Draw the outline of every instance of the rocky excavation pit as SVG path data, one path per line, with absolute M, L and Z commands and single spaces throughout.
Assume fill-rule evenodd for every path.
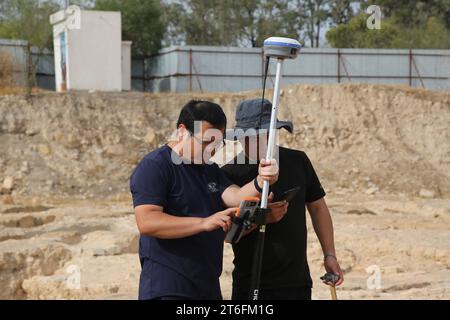
M 208 99 L 221 104 L 229 119 L 233 119 L 234 108 L 241 99 L 259 97 L 260 91 L 235 94 L 193 94 L 93 93 L 81 92 L 60 94 L 47 92 L 37 93 L 29 98 L 19 95 L 0 96 L 0 283 L 2 299 L 107 299 L 136 298 L 140 267 L 137 254 L 138 234 L 128 192 L 128 178 L 137 162 L 147 153 L 165 141 L 173 130 L 180 107 L 192 98 Z M 283 88 L 279 118 L 293 120 L 295 128 L 294 134 L 280 133 L 281 144 L 305 150 L 312 160 L 328 194 L 326 198 L 333 214 L 339 258 L 347 274 L 344 286 L 338 289 L 338 297 L 344 299 L 419 299 L 450 299 L 450 272 L 450 93 L 391 86 L 349 84 L 322 86 L 296 85 Z M 315 286 L 312 296 L 317 299 L 329 299 L 329 290 L 317 280 L 324 272 L 319 244 L 309 224 L 309 260 Z M 232 251 L 226 245 L 223 274 L 221 280 L 224 297 L 229 298 L 231 290 Z M 381 272 L 381 288 L 369 288 L 373 269 Z
M 17 227 L 1 227 L 0 232 L 0 284 L 3 289 L 0 293 L 1 299 L 136 299 L 140 267 L 137 254 L 138 246 L 138 236 L 133 215 L 128 201 L 114 199 L 91 207 L 92 202 L 87 200 L 74 202 L 67 199 L 65 203 L 48 198 L 45 203 L 55 207 L 49 211 L 57 218 L 51 223 L 24 229 Z M 450 245 L 449 240 L 450 202 L 439 199 L 424 199 L 386 195 L 347 194 L 343 195 L 330 194 L 327 198 L 334 220 L 339 258 L 345 274 L 345 284 L 337 290 L 340 299 L 450 299 Z M 320 246 L 309 222 L 309 247 L 308 256 L 314 283 L 313 298 L 318 299 L 330 299 L 328 290 L 318 279 L 324 273 Z M 228 299 L 231 294 L 232 251 L 230 246 L 226 244 L 224 254 L 224 270 L 221 279 L 223 295 Z M 380 270 L 381 288 L 367 286 L 374 267 Z M 31 200 L 21 199 L 25 203 Z M 10 237 L 15 233 L 16 238 Z

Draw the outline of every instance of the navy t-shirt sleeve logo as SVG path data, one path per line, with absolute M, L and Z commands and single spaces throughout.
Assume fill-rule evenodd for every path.
M 217 188 L 217 183 L 215 182 L 209 182 L 207 186 L 207 187 L 209 191 L 209 192 L 214 193 L 219 191 L 218 186 Z

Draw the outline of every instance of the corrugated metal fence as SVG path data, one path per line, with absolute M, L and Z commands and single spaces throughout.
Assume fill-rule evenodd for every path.
M 6 59 L 12 63 L 13 78 L 17 85 L 21 86 L 25 86 L 27 81 L 28 56 L 27 45 L 28 45 L 26 41 L 16 40 L 6 40 L 0 39 L 0 54 L 6 57 Z
M 340 49 L 322 48 L 316 49 L 306 48 L 301 50 L 298 58 L 294 60 L 287 60 L 284 66 L 283 77 L 283 83 L 310 83 L 314 84 L 348 82 L 402 84 L 438 90 L 445 90 L 450 91 L 450 50 L 388 49 Z M 139 84 L 147 90 L 154 92 L 169 91 L 177 92 L 194 91 L 241 91 L 261 88 L 264 63 L 264 57 L 260 48 L 241 48 L 188 46 L 186 47 L 172 47 L 164 49 L 157 55 L 147 60 L 145 64 L 136 61 L 134 66 L 136 71 L 133 75 L 133 82 Z M 276 63 L 272 63 L 269 71 L 270 79 L 274 77 Z M 145 77 L 143 70 L 148 70 Z
M 401 84 L 437 90 L 450 91 L 450 50 L 388 49 L 340 49 L 322 48 L 316 49 L 306 48 L 301 50 L 299 57 L 294 60 L 287 60 L 284 67 L 283 84 L 298 83 L 308 83 L 312 84 L 350 82 Z M 264 65 L 264 57 L 261 48 L 243 48 L 203 46 L 166 47 L 156 55 L 146 59 L 132 59 L 132 89 L 138 91 L 161 92 L 169 91 L 174 92 L 201 91 L 208 92 L 234 92 L 261 88 Z M 36 49 L 31 49 L 32 62 L 37 66 L 37 85 L 53 91 L 55 87 L 53 54 L 49 52 L 39 53 Z M 0 40 L 0 51 L 6 51 L 14 57 L 17 84 L 23 84 L 29 62 L 27 56 L 27 43 L 23 41 Z M 268 87 L 273 81 L 275 70 L 275 62 L 269 69 Z
M 55 90 L 54 61 L 53 54 L 47 50 L 41 52 L 32 47 L 28 47 L 28 42 L 21 40 L 12 40 L 0 39 L 0 53 L 9 56 L 13 64 L 15 85 L 26 87 L 30 73 L 35 71 L 36 76 L 35 80 L 38 87 L 44 88 L 50 90 Z

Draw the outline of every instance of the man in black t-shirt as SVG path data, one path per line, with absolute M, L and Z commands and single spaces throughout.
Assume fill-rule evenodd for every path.
M 339 280 L 334 285 L 340 285 L 343 281 L 343 274 L 337 260 L 334 245 L 332 220 L 324 199 L 325 193 L 310 161 L 305 152 L 277 146 L 275 155 L 278 159 L 279 167 L 279 177 L 277 182 L 271 186 L 270 190 L 274 195 L 275 201 L 268 206 L 273 210 L 268 217 L 265 238 L 261 279 L 260 299 L 295 299 L 310 300 L 312 284 L 307 259 L 307 233 L 305 211 L 305 205 L 310 214 L 315 231 L 321 244 L 324 255 L 324 266 L 327 271 L 339 276 Z M 252 180 L 257 173 L 259 160 L 265 156 L 272 104 L 267 100 L 256 99 L 241 101 L 236 112 L 236 128 L 231 132 L 232 138 L 240 140 L 244 151 L 222 168 L 233 183 L 242 186 Z M 249 299 L 253 261 L 258 231 L 254 228 L 233 247 L 234 255 L 233 285 L 232 300 Z M 295 187 L 301 188 L 289 203 L 276 200 L 282 193 Z M 290 121 L 277 121 L 277 129 L 284 128 L 292 133 L 294 127 Z

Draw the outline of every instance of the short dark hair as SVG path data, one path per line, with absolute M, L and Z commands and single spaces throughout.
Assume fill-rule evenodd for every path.
M 177 129 L 180 124 L 184 124 L 188 130 L 192 133 L 194 133 L 194 121 L 208 121 L 214 128 L 221 129 L 226 129 L 227 121 L 226 117 L 221 107 L 217 104 L 209 101 L 197 100 L 191 100 L 183 107 L 180 113 L 177 123 Z

